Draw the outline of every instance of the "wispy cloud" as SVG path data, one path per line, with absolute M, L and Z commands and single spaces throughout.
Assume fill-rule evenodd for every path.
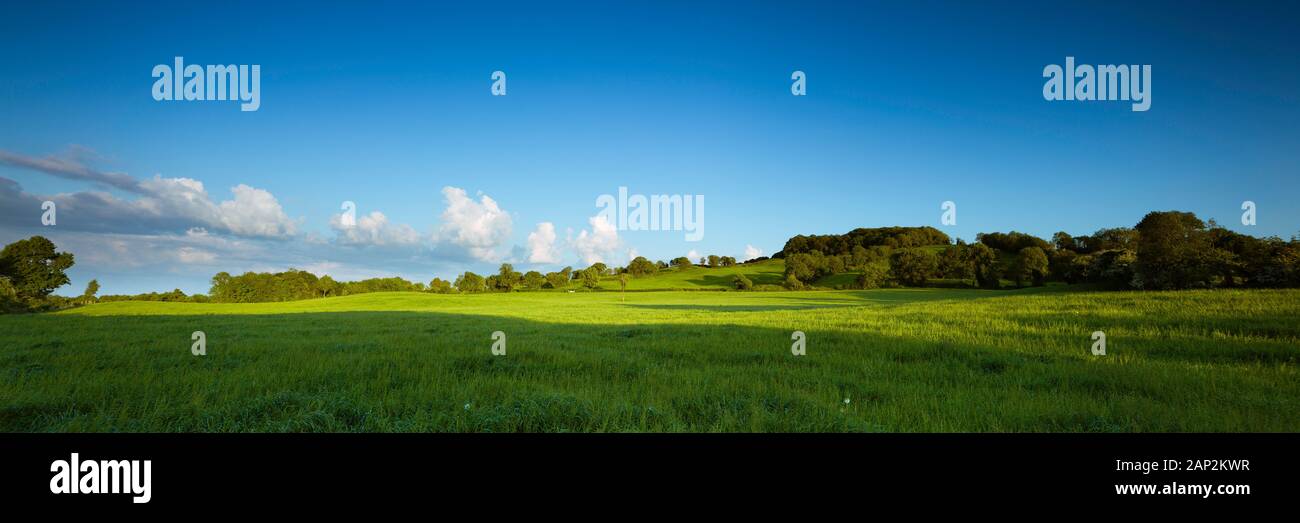
M 80 158 L 89 151 L 78 147 L 72 147 L 66 154 L 36 157 L 0 150 L 0 164 L 31 170 L 66 179 L 91 182 L 139 194 L 147 194 L 146 189 L 141 186 L 138 180 L 124 173 L 98 171 L 83 164 Z

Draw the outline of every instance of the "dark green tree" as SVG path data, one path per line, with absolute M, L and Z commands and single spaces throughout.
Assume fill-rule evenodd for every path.
M 57 252 L 55 244 L 40 235 L 6 245 L 0 253 L 0 275 L 8 279 L 15 292 L 18 299 L 32 306 L 40 304 L 53 290 L 70 282 L 65 271 L 75 264 L 73 254 L 65 252 Z
M 929 279 L 934 276 L 937 271 L 938 265 L 937 257 L 930 251 L 918 248 L 908 248 L 895 251 L 890 259 L 890 271 L 899 282 L 908 286 L 924 286 Z

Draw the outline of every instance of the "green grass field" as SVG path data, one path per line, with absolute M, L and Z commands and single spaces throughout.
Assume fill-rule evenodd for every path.
M 470 295 L 386 293 L 273 304 L 104 303 L 53 314 L 0 316 L 0 431 L 1295 431 L 1300 430 L 1300 322 L 1300 291 L 1073 292 L 1059 287 L 1014 291 L 939 289 L 785 292 L 626 292 L 549 292 Z M 1106 331 L 1109 354 L 1100 358 L 1089 353 L 1092 331 Z M 191 356 L 191 332 L 202 330 L 207 335 L 207 356 Z M 492 331 L 507 333 L 507 356 L 491 356 Z M 807 334 L 807 356 L 791 355 L 791 332 Z M 717 268 L 679 273 L 681 281 L 706 280 Z

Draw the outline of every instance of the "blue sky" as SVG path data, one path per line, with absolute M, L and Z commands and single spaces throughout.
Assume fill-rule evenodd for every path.
M 514 261 L 517 269 L 581 267 L 594 255 L 613 265 L 624 264 L 630 250 L 657 260 L 695 252 L 743 257 L 749 245 L 771 255 L 792 235 L 839 233 L 861 226 L 939 225 L 941 201 L 957 202 L 958 225 L 940 228 L 957 237 L 1014 229 L 1041 235 L 1132 225 L 1151 210 L 1185 209 L 1249 234 L 1290 236 L 1299 232 L 1300 98 L 1295 6 L 1122 3 L 1050 11 L 1038 3 L 899 3 L 506 2 L 489 5 L 222 3 L 219 10 L 49 2 L 10 6 L 0 23 L 0 146 L 0 175 L 13 193 L 0 213 L 0 242 L 42 233 L 78 256 L 68 295 L 98 277 L 106 294 L 172 289 L 206 293 L 211 273 L 298 267 L 348 278 L 395 274 L 422 281 Z M 705 194 L 705 237 L 688 243 L 681 232 L 623 231 L 595 242 L 595 199 L 624 185 L 634 194 Z M 261 108 L 242 113 L 235 102 L 158 102 L 151 97 L 152 68 L 179 56 L 192 64 L 260 64 Z M 1151 110 L 1134 113 L 1125 102 L 1047 102 L 1042 95 L 1044 65 L 1063 64 L 1067 55 L 1085 64 L 1151 64 Z M 359 216 L 382 211 L 387 223 L 370 238 L 349 238 L 329 224 L 343 201 L 355 201 Z M 31 161 L 161 182 L 136 192 L 30 167 Z M 61 205 L 58 225 L 42 228 L 37 201 L 78 202 L 99 191 L 112 196 L 90 220 L 80 204 Z M 554 224 L 556 263 L 529 263 L 530 236 L 542 222 Z M 200 182 L 212 205 L 186 210 L 172 203 L 178 178 Z M 254 233 L 238 220 L 264 219 L 270 201 L 285 221 L 274 233 Z M 491 74 L 498 69 L 508 74 L 508 96 L 490 96 Z M 1243 200 L 1258 204 L 1258 225 L 1239 225 Z M 807 73 L 807 96 L 790 95 L 793 70 Z M 450 203 L 444 187 L 463 189 L 466 199 Z

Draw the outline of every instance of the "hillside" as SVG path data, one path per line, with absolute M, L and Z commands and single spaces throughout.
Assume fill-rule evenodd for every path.
M 731 267 L 710 268 L 697 266 L 682 269 L 670 268 L 653 275 L 630 278 L 627 289 L 631 291 L 656 290 L 723 290 L 732 288 L 732 278 L 737 274 L 743 274 L 752 281 L 754 285 L 781 285 L 784 268 L 784 262 L 778 259 L 771 259 L 751 264 L 741 264 Z M 619 290 L 619 283 L 616 277 L 610 276 L 602 279 L 600 288 L 608 290 Z

